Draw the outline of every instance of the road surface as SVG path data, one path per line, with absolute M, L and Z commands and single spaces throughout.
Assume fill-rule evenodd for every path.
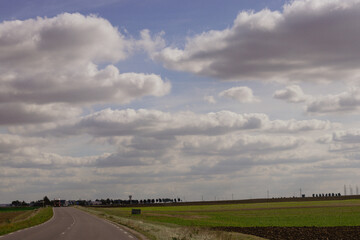
M 136 237 L 126 230 L 107 221 L 94 216 L 72 207 L 62 207 L 58 208 L 54 208 L 54 217 L 46 223 L 30 228 L 22 230 L 0 237 L 0 240 L 136 240 Z

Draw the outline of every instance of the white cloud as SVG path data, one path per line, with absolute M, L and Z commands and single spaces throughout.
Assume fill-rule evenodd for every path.
M 140 49 L 142 49 L 147 52 L 150 56 L 151 57 L 153 57 L 153 54 L 162 49 L 166 46 L 163 37 L 165 33 L 163 32 L 161 32 L 153 36 L 151 36 L 150 31 L 151 30 L 145 29 L 140 32 L 140 39 L 136 41 L 136 46 Z
M 219 96 L 228 98 L 233 99 L 241 103 L 245 103 L 258 102 L 259 100 L 258 98 L 253 95 L 253 91 L 249 88 L 247 87 L 232 87 L 232 88 L 225 90 L 219 93 Z
M 294 137 L 278 137 L 274 140 L 272 136 L 263 135 L 257 136 L 246 135 L 240 134 L 228 134 L 230 135 L 216 136 L 211 137 L 195 136 L 183 138 L 183 148 L 185 152 L 193 154 L 209 155 L 212 156 L 217 155 L 222 156 L 241 155 L 245 155 L 249 153 L 256 153 L 256 155 L 261 155 L 265 153 L 274 151 L 278 152 L 293 149 L 299 147 L 303 141 Z
M 62 128 L 67 132 L 74 133 L 86 133 L 95 136 L 120 136 L 135 135 L 139 134 L 143 136 L 155 136 L 159 138 L 166 138 L 170 136 L 185 135 L 214 135 L 223 134 L 231 131 L 249 129 L 261 129 L 265 123 L 269 121 L 265 114 L 238 114 L 233 112 L 227 111 L 214 112 L 206 114 L 198 114 L 191 112 L 186 112 L 170 113 L 154 110 L 148 110 L 144 109 L 136 110 L 132 109 L 122 110 L 116 110 L 106 109 L 82 118 L 77 124 Z M 61 127 L 55 131 L 62 131 Z
M 360 129 L 350 129 L 352 130 L 342 131 L 338 131 L 333 133 L 332 140 L 335 142 L 352 143 L 360 143 Z
M 212 30 L 189 38 L 184 48 L 168 47 L 159 52 L 154 58 L 163 63 L 165 67 L 180 71 L 185 71 L 226 80 L 295 81 L 322 81 L 357 80 L 360 75 L 358 68 L 360 61 L 357 51 L 360 35 L 356 23 L 360 21 L 360 2 L 356 0 L 345 1 L 339 0 L 328 1 L 316 0 L 297 0 L 285 5 L 282 12 L 272 11 L 266 9 L 258 12 L 246 11 L 239 13 L 232 27 L 219 31 Z
M 216 102 L 215 98 L 213 97 L 215 96 L 205 96 L 204 95 L 203 100 L 211 104 L 215 104 Z
M 279 90 L 274 93 L 273 97 L 279 99 L 286 100 L 284 101 L 295 103 L 304 102 L 311 98 L 310 96 L 304 94 L 304 93 L 300 86 L 296 85 L 291 85 L 289 86 L 288 86 L 284 89 Z
M 182 112 L 172 113 L 155 110 L 150 110 L 142 109 L 136 110 L 132 109 L 120 110 L 105 109 L 83 117 L 78 121 L 50 126 L 44 129 L 25 128 L 12 128 L 12 133 L 17 133 L 41 135 L 67 136 L 83 134 L 88 134 L 95 137 L 128 136 L 132 136 L 153 137 L 159 139 L 170 139 L 175 136 L 198 135 L 210 136 L 221 135 L 231 132 L 242 131 L 252 131 L 256 130 L 264 132 L 281 133 L 308 132 L 313 131 L 336 129 L 342 125 L 321 120 L 314 119 L 297 121 L 293 119 L 289 120 L 270 120 L 266 114 L 255 113 L 249 114 L 240 114 L 229 111 L 212 112 L 207 114 L 199 114 L 192 112 Z
M 357 88 L 353 88 L 338 94 L 322 96 L 315 98 L 307 104 L 306 109 L 307 113 L 316 113 L 321 114 L 332 113 L 336 113 L 351 112 L 355 113 L 359 110 L 360 104 L 360 90 Z
M 340 128 L 342 125 L 339 123 L 333 123 L 329 121 L 325 121 L 316 119 L 304 120 L 296 120 L 293 119 L 289 120 L 274 120 L 268 123 L 267 131 L 280 132 L 285 132 L 289 133 L 294 132 L 308 131 L 325 130 Z
M 124 59 L 129 56 L 136 46 L 136 40 L 124 36 L 105 19 L 93 15 L 87 16 L 64 13 L 52 18 L 40 18 L 21 21 L 8 21 L 0 23 L 0 100 L 3 108 L 13 108 L 14 115 L 19 114 L 26 109 L 33 112 L 43 112 L 43 108 L 49 108 L 50 104 L 52 109 L 68 108 L 73 109 L 73 104 L 83 107 L 96 103 L 109 103 L 124 104 L 136 99 L 146 96 L 162 96 L 170 92 L 170 83 L 163 80 L 159 75 L 139 73 L 120 73 L 117 67 L 112 64 Z M 25 114 L 21 123 L 25 124 L 29 117 Z M 44 117 L 38 116 L 40 122 L 46 121 Z M 29 123 L 33 123 L 36 119 L 32 118 Z M 8 124 L 14 124 L 10 120 Z

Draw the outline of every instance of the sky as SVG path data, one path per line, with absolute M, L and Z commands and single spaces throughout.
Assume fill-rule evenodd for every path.
M 189 201 L 261 198 L 299 196 L 300 190 L 308 196 L 314 193 L 344 193 L 344 184 L 348 194 L 355 194 L 360 177 L 360 54 L 360 0 L 221 0 L 138 0 L 134 1 L 126 0 L 0 0 L 0 204 L 18 200 L 33 201 L 44 197 L 68 199 L 95 199 L 100 198 L 127 199 L 130 194 L 135 199 L 174 197 Z

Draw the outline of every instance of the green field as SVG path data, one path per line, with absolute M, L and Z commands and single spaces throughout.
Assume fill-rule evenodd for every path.
M 223 226 L 251 227 L 256 226 L 316 226 L 320 227 L 339 226 L 360 226 L 360 200 L 343 200 L 339 201 L 294 202 L 282 203 L 235 204 L 219 205 L 183 206 L 157 207 L 141 207 L 142 215 L 130 215 L 131 208 L 105 208 L 95 209 L 110 215 L 157 223 L 174 224 L 184 226 L 204 226 L 208 227 Z
M 30 211 L 39 208 L 37 207 L 0 207 L 0 213 L 3 212 L 7 212 L 22 211 L 27 211 L 31 210 Z
M 158 207 L 135 207 L 142 210 L 140 215 L 131 215 L 131 208 L 124 207 L 110 208 L 87 208 L 87 211 L 110 220 L 134 229 L 142 233 L 151 239 L 233 239 L 250 240 L 261 239 L 254 236 L 247 235 L 230 232 L 219 232 L 212 230 L 212 227 L 296 227 L 313 226 L 320 227 L 343 226 L 360 226 L 360 200 L 334 200 L 330 201 L 282 202 L 211 205 L 160 206 Z
M 42 223 L 48 220 L 52 217 L 53 213 L 52 208 L 40 208 L 22 207 L 17 208 L 0 208 L 0 235 L 2 235 L 22 229 L 37 225 Z

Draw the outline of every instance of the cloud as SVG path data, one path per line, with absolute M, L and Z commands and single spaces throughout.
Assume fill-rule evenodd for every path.
M 234 87 L 229 89 L 228 89 L 221 92 L 219 94 L 220 97 L 224 97 L 228 98 L 233 99 L 241 103 L 246 103 L 257 102 L 260 100 L 254 96 L 252 91 L 250 88 L 246 87 Z
M 288 86 L 284 89 L 276 91 L 273 96 L 274 98 L 284 100 L 288 102 L 295 103 L 304 102 L 308 100 L 309 100 L 310 96 L 304 94 L 304 93 L 300 86 L 296 85 L 291 85 L 289 86 Z
M 213 97 L 215 96 L 205 96 L 204 95 L 203 100 L 211 104 L 215 104 L 216 102 L 215 98 Z
M 353 129 L 345 131 L 340 131 L 334 132 L 332 136 L 332 140 L 335 142 L 350 143 L 360 143 L 360 129 Z
M 332 135 L 326 135 L 318 139 L 319 143 L 328 145 L 328 152 L 340 155 L 344 159 L 349 160 L 353 160 L 357 161 L 360 154 L 360 129 L 349 129 L 347 130 L 341 130 L 333 132 Z
M 360 106 L 360 96 L 359 98 L 360 90 L 357 88 L 353 88 L 338 94 L 333 95 L 329 95 L 317 97 L 308 103 L 305 110 L 309 113 L 313 113 L 322 114 L 332 113 L 357 112 Z
M 26 146 L 30 147 L 45 143 L 44 142 L 44 141 L 38 138 L 29 138 L 25 139 L 22 137 L 14 135 L 8 134 L 0 134 L 0 154 L 3 154 L 14 153 L 15 150 L 18 150 L 26 147 Z
M 265 153 L 274 151 L 278 152 L 293 149 L 298 147 L 304 142 L 300 139 L 297 139 L 293 137 L 277 137 L 275 141 L 273 137 L 264 135 L 259 136 L 255 136 L 239 134 L 228 134 L 230 135 L 207 137 L 190 137 L 184 138 L 183 143 L 183 150 L 191 155 L 195 154 L 208 155 L 212 156 L 217 155 L 221 156 L 238 155 L 244 155 L 250 153 L 256 153 L 256 155 L 261 155 Z
M 73 14 L 65 13 L 52 18 L 39 18 L 22 21 L 19 20 L 0 22 L 0 100 L 2 108 L 12 109 L 12 115 L 18 116 L 24 120 L 17 122 L 22 124 L 49 121 L 53 120 L 51 116 L 37 116 L 38 119 L 30 118 L 27 113 L 44 112 L 45 107 L 54 110 L 64 108 L 74 109 L 74 105 L 78 107 L 82 107 L 100 103 L 106 103 L 125 104 L 145 96 L 154 96 L 159 97 L 169 93 L 171 87 L 170 83 L 163 80 L 159 75 L 139 73 L 121 73 L 113 64 L 128 57 L 133 51 L 140 47 L 136 40 L 124 36 L 106 20 L 94 15 L 85 16 L 77 13 Z M 13 117 L 1 118 L 1 124 L 14 124 Z M 22 118 L 21 112 L 25 112 Z
M 281 100 L 284 100 L 290 103 L 305 103 L 305 112 L 311 114 L 327 114 L 350 113 L 355 113 L 359 110 L 360 104 L 360 90 L 356 87 L 351 88 L 345 91 L 338 94 L 334 94 L 315 96 L 311 96 L 304 93 L 300 86 L 296 85 L 287 86 L 285 89 L 278 90 L 274 93 L 273 97 Z
M 151 30 L 145 29 L 140 32 L 140 39 L 135 42 L 136 46 L 140 49 L 142 49 L 149 54 L 152 58 L 154 57 L 153 54 L 162 49 L 166 46 L 165 41 L 163 38 L 163 37 L 165 33 L 163 32 L 161 32 L 155 35 L 151 36 L 150 31 Z
M 304 120 L 296 120 L 292 119 L 290 120 L 274 120 L 269 122 L 268 124 L 267 131 L 274 132 L 283 132 L 287 133 L 296 132 L 304 132 L 309 131 L 326 130 L 340 128 L 342 125 L 339 123 L 333 123 L 329 121 L 325 121 L 316 119 Z
M 262 132 L 281 133 L 287 133 L 304 132 L 333 129 L 338 128 L 341 124 L 315 119 L 297 121 L 293 119 L 287 120 L 270 120 L 266 114 L 257 113 L 241 114 L 229 111 L 225 111 L 213 112 L 205 114 L 199 114 L 192 112 L 182 112 L 172 113 L 155 110 L 140 109 L 136 110 L 132 109 L 120 110 L 105 109 L 98 112 L 93 113 L 83 117 L 77 121 L 59 124 L 42 129 L 30 128 L 11 128 L 12 132 L 32 135 L 47 136 L 69 136 L 85 134 L 96 138 L 122 136 L 133 136 L 152 137 L 158 139 L 171 139 L 176 136 L 196 135 L 213 136 L 226 134 L 230 132 L 243 131 L 253 131 L 257 130 Z
M 223 134 L 231 131 L 249 129 L 258 129 L 263 127 L 264 123 L 268 121 L 268 117 L 264 114 L 238 114 L 233 112 L 227 111 L 214 112 L 206 114 L 198 114 L 191 112 L 185 112 L 171 113 L 154 110 L 141 109 L 137 110 L 132 109 L 120 110 L 106 109 L 84 117 L 79 122 L 74 125 L 60 127 L 56 131 L 63 131 L 75 134 L 86 133 L 95 136 L 123 136 L 134 135 L 151 136 L 159 138 L 167 138 L 172 136 L 185 135 L 214 135 Z
M 58 121 L 60 119 L 66 120 L 67 119 L 74 119 L 75 117 L 79 117 L 82 112 L 80 108 L 72 106 L 65 104 L 45 104 L 41 105 L 21 103 L 9 103 L 7 104 L 0 104 L 0 112 L 5 113 L 0 115 L 0 125 L 10 125 L 33 124 L 38 124 Z
M 225 80 L 294 81 L 302 81 L 307 82 L 320 81 L 357 80 L 360 75 L 358 68 L 360 60 L 356 50 L 360 41 L 360 34 L 355 23 L 360 21 L 360 2 L 356 0 L 343 1 L 339 0 L 328 1 L 316 0 L 296 0 L 284 5 L 282 12 L 265 9 L 258 12 L 248 11 L 240 12 L 231 27 L 223 30 L 211 30 L 189 38 L 186 43 L 184 49 L 173 47 L 167 47 L 157 53 L 154 58 L 162 63 L 167 68 Z

